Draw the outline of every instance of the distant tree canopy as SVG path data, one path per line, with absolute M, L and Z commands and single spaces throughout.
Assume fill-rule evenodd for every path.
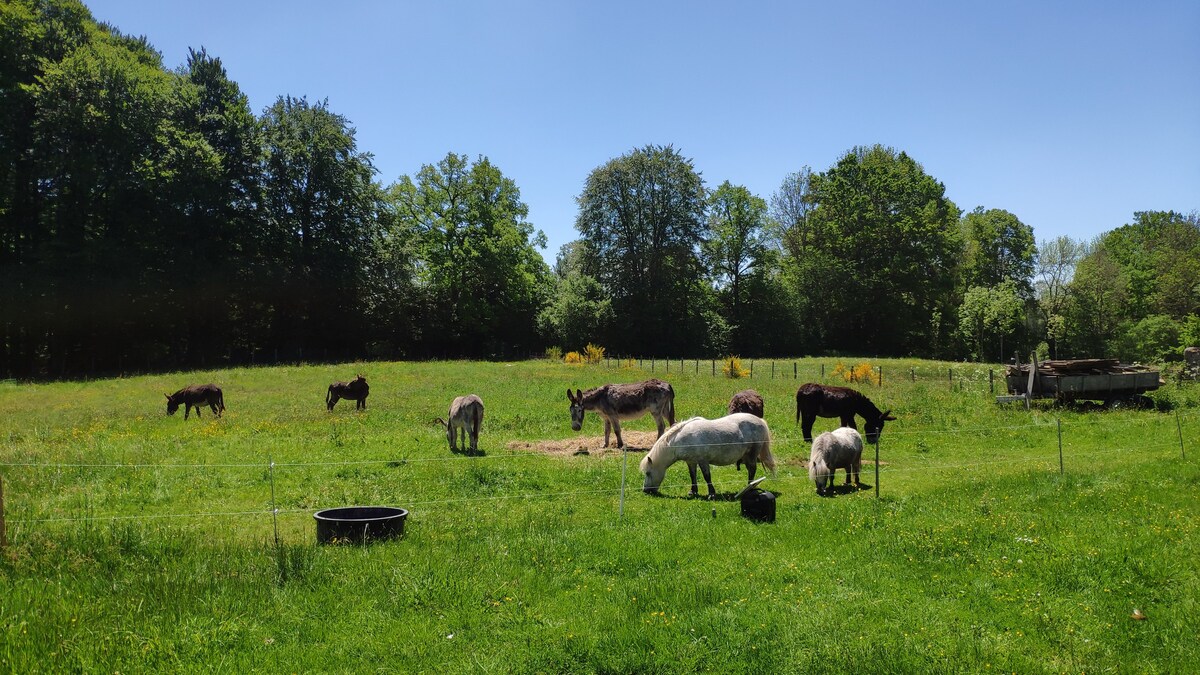
M 579 351 L 590 341 L 619 356 L 789 356 L 818 353 L 1000 358 L 1037 348 L 1056 356 L 1116 356 L 1127 360 L 1170 359 L 1200 335 L 1200 218 L 1171 211 L 1138 211 L 1131 222 L 1087 243 L 1066 237 L 1035 243 L 1032 227 L 1000 207 L 961 213 L 941 184 L 907 153 L 880 145 L 853 147 L 823 172 L 804 167 L 786 176 L 767 199 L 728 179 L 710 190 L 693 162 L 670 144 L 638 147 L 595 168 L 585 178 L 574 225 L 580 237 L 562 248 L 552 271 L 539 253 L 547 239 L 531 222 L 517 182 L 486 158 L 451 154 L 383 187 L 369 152 L 359 149 L 352 124 L 324 101 L 284 95 L 256 116 L 217 56 L 191 49 L 184 65 L 169 71 L 152 45 L 98 22 L 78 0 L 0 0 L 0 377 L 42 378 L 278 361 L 375 358 L 514 358 L 554 346 Z

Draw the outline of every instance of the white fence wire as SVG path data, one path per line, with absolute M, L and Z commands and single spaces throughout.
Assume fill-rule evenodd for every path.
M 409 463 L 454 462 L 458 463 L 493 460 L 539 458 L 550 460 L 556 457 L 542 452 L 509 450 L 501 453 L 465 457 L 451 456 L 310 462 L 168 463 L 98 463 L 0 462 L 0 467 L 25 470 L 103 469 L 116 470 L 165 469 L 250 469 L 273 474 L 282 469 L 381 465 L 401 467 Z M 40 517 L 7 517 L 9 525 L 109 521 L 140 521 L 310 514 L 320 509 L 299 508 L 281 509 L 272 504 L 260 510 L 221 511 L 186 513 L 86 515 Z M 897 466 L 882 464 L 877 467 L 869 446 L 864 447 L 863 468 L 874 474 L 876 467 L 882 483 L 884 476 L 917 473 L 970 470 L 995 465 L 1026 463 L 1033 467 L 1053 466 L 1060 457 L 1055 444 L 1054 454 L 1032 455 L 1028 447 L 1020 449 L 1022 455 L 967 462 Z M 431 506 L 584 496 L 620 496 L 622 486 L 617 478 L 595 480 L 595 489 L 557 491 L 543 490 L 513 494 L 406 500 L 406 506 Z M 1080 420 L 1064 428 L 1055 420 L 1027 424 L 935 430 L 884 430 L 882 446 L 886 452 L 888 438 L 899 436 L 941 434 L 982 434 L 1025 431 L 1054 432 L 1058 439 L 1070 437 L 1057 434 L 1068 432 L 1075 426 L 1102 424 L 1105 420 Z M 1175 416 L 1170 440 L 1130 447 L 1108 447 L 1083 449 L 1068 442 L 1061 449 L 1071 460 L 1102 455 L 1133 454 L 1146 455 L 1177 448 L 1183 453 L 1184 448 L 1180 416 Z M 807 483 L 811 480 L 803 466 L 791 465 L 804 471 L 793 472 L 790 467 L 778 468 L 771 481 L 784 484 Z M 664 480 L 658 490 L 667 492 L 692 486 L 690 478 L 679 480 L 678 476 L 687 474 L 685 466 L 675 472 L 676 480 Z M 746 485 L 740 477 L 730 480 L 713 480 L 713 487 L 734 491 Z M 792 438 L 785 441 L 772 441 L 772 449 L 793 446 L 809 446 L 801 439 Z M 1159 420 L 1121 421 L 1126 430 L 1130 424 L 1162 428 L 1165 424 Z M 642 452 L 630 451 L 621 458 L 623 462 L 640 460 Z M 626 489 L 632 492 L 641 491 L 636 479 Z

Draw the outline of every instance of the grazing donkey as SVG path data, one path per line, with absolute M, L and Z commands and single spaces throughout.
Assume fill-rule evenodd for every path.
M 859 478 L 863 448 L 863 440 L 857 430 L 849 427 L 839 427 L 833 431 L 820 434 L 813 443 L 810 456 L 809 469 L 809 477 L 814 482 L 818 494 L 823 495 L 832 490 L 834 482 L 834 474 L 837 469 L 846 469 L 846 485 L 850 485 L 852 476 L 856 487 L 861 486 Z
M 603 418 L 605 434 L 604 448 L 609 447 L 610 431 L 615 431 L 618 448 L 624 448 L 619 421 L 640 418 L 648 412 L 656 419 L 658 437 L 661 437 L 666 427 L 675 424 L 674 391 L 669 383 L 656 379 L 651 379 L 643 382 L 627 384 L 607 384 L 584 392 L 577 389 L 574 394 L 567 389 L 573 431 L 581 430 L 585 411 L 592 410 Z
M 480 428 L 484 415 L 484 406 L 480 397 L 474 394 L 456 397 L 451 404 L 448 415 L 449 421 L 439 418 L 435 421 L 445 427 L 450 448 L 452 453 L 459 452 L 456 443 L 459 432 L 461 432 L 462 444 L 462 452 L 470 454 L 478 454 L 478 439 Z M 467 445 L 467 438 L 469 434 L 469 451 Z
M 196 407 L 198 419 L 201 415 L 201 405 L 208 405 L 217 417 L 221 417 L 225 409 L 222 390 L 212 383 L 203 385 L 190 385 L 172 394 L 165 394 L 167 401 L 167 415 L 173 415 L 181 404 L 185 406 L 185 420 L 189 418 L 191 407 Z
M 812 430 L 816 417 L 840 417 L 841 426 L 857 429 L 854 418 L 856 414 L 864 418 L 864 429 L 867 442 L 876 443 L 886 421 L 895 421 L 890 410 L 882 412 L 864 395 L 850 388 L 809 383 L 801 386 L 796 393 L 796 422 L 802 422 L 803 437 L 806 442 L 813 442 Z
M 329 385 L 326 398 L 327 410 L 332 411 L 336 403 L 341 399 L 352 400 L 356 401 L 356 409 L 366 409 L 366 399 L 369 394 L 369 387 L 365 378 L 360 373 L 354 380 L 347 382 L 336 382 Z

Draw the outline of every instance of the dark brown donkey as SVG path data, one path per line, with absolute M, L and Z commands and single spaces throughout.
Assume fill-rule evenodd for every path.
M 165 394 L 167 401 L 167 415 L 173 415 L 181 404 L 185 406 L 185 421 L 189 417 L 191 407 L 196 407 L 198 419 L 201 414 L 201 406 L 208 405 L 216 416 L 220 417 L 225 409 L 222 390 L 212 383 L 203 385 L 190 385 L 172 394 Z
M 728 414 L 733 414 L 741 412 L 752 414 L 760 418 L 764 418 L 764 402 L 762 397 L 756 390 L 748 389 L 736 393 L 732 398 L 728 406 Z M 748 455 L 737 461 L 735 469 L 739 471 L 744 462 L 749 465 L 751 458 L 748 450 Z
M 357 375 L 355 379 L 349 382 L 336 382 L 329 385 L 326 398 L 327 410 L 332 411 L 336 403 L 341 399 L 352 400 L 356 401 L 356 409 L 366 409 L 366 399 L 369 394 L 369 387 L 365 378 L 361 375 Z
M 812 442 L 812 428 L 817 416 L 840 418 L 841 426 L 857 429 L 854 418 L 856 414 L 863 417 L 866 440 L 870 443 L 876 443 L 886 421 L 893 421 L 897 419 L 890 414 L 890 410 L 882 412 L 864 395 L 855 390 L 849 388 L 808 383 L 801 386 L 796 393 L 796 421 L 802 423 L 803 437 L 806 442 Z
M 585 411 L 592 410 L 602 417 L 605 425 L 605 447 L 609 446 L 610 430 L 615 431 L 618 448 L 624 448 L 619 421 L 640 418 L 648 412 L 654 417 L 657 426 L 658 436 L 662 436 L 666 427 L 675 424 L 674 393 L 670 384 L 657 379 L 651 379 L 643 382 L 626 384 L 608 384 L 583 392 L 577 389 L 574 395 L 568 388 L 567 395 L 570 402 L 570 412 L 573 431 L 581 430 Z

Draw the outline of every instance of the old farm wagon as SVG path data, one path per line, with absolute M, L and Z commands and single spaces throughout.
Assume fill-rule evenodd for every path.
M 997 397 L 997 402 L 1020 401 L 1050 398 L 1067 402 L 1079 400 L 1102 401 L 1106 406 L 1133 405 L 1146 406 L 1152 403 L 1145 393 L 1156 389 L 1164 383 L 1158 370 L 1143 366 L 1121 364 L 1115 359 L 1082 359 L 1078 360 L 1051 360 L 1037 363 L 1006 366 L 1006 379 L 1009 395 Z

